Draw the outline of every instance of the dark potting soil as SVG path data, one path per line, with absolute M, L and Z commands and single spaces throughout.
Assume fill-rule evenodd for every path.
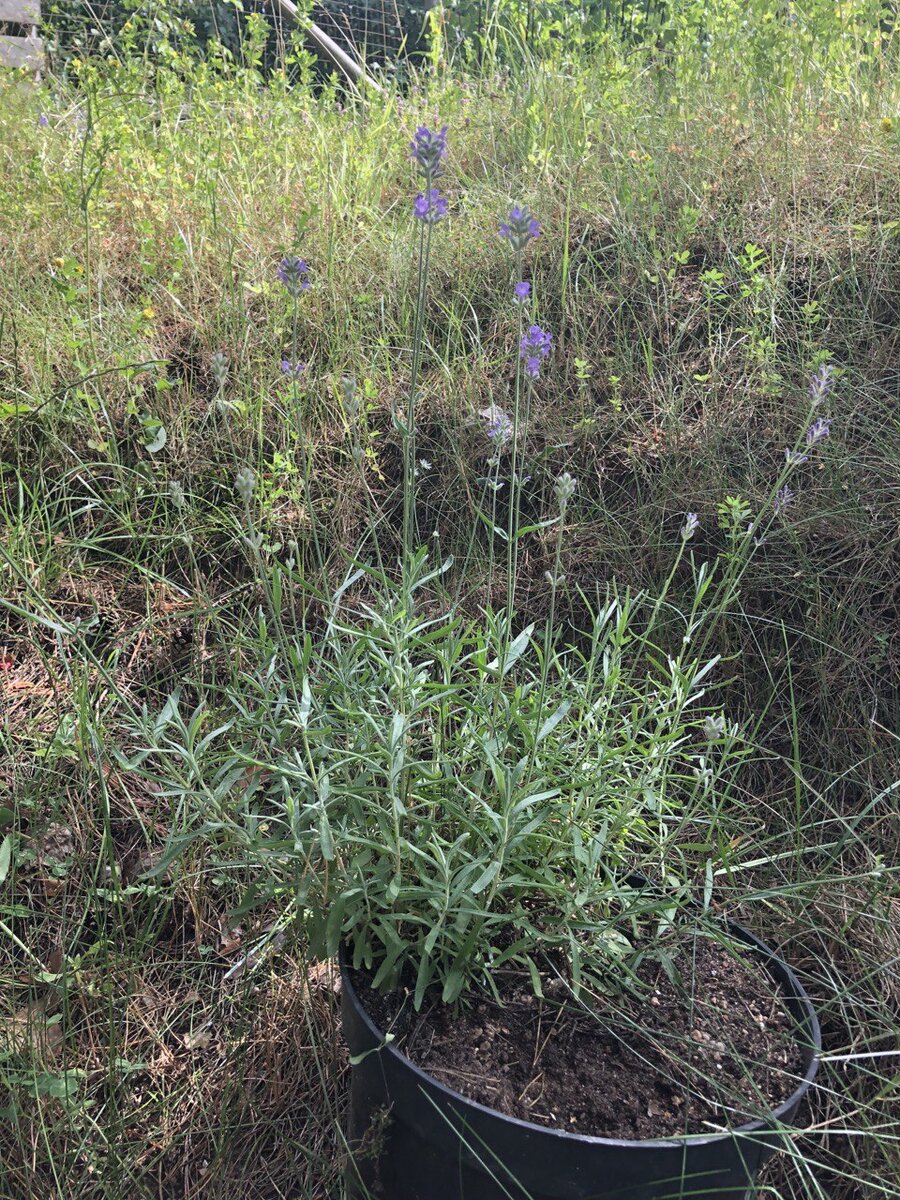
M 436 1079 L 469 1098 L 504 1113 L 545 1126 L 597 1136 L 643 1139 L 716 1131 L 744 1123 L 779 1105 L 795 1091 L 802 1072 L 802 1055 L 792 1035 L 793 1023 L 775 982 L 754 960 L 741 961 L 715 940 L 700 936 L 683 945 L 673 958 L 685 984 L 675 985 L 657 964 L 644 964 L 637 974 L 649 988 L 649 997 L 590 998 L 591 1009 L 535 997 L 528 973 L 500 973 L 495 980 L 503 1005 L 488 997 L 451 1007 L 428 998 L 417 1014 L 409 991 L 374 993 L 364 972 L 354 972 L 354 987 L 377 1027 L 393 1033 L 397 1049 Z

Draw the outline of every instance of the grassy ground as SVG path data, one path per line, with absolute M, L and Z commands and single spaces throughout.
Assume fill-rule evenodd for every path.
M 742 913 L 798 966 L 821 1010 L 828 1058 L 795 1160 L 772 1169 L 767 1196 L 862 1198 L 896 1195 L 900 1173 L 896 1063 L 900 993 L 897 750 L 900 326 L 899 92 L 891 66 L 811 56 L 793 83 L 756 67 L 623 52 L 610 45 L 589 61 L 526 63 L 518 71 L 446 72 L 363 104 L 341 95 L 177 64 L 148 83 L 142 62 L 81 64 L 79 87 L 0 80 L 0 522 L 0 814 L 7 840 L 0 931 L 3 1197 L 322 1197 L 339 1195 L 344 1064 L 330 969 L 306 962 L 278 909 L 235 917 L 243 877 L 214 827 L 170 870 L 160 856 L 182 814 L 172 792 L 127 767 L 137 728 L 180 685 L 183 719 L 260 660 L 259 593 L 247 560 L 234 474 L 254 468 L 265 553 L 313 561 L 311 513 L 326 548 L 324 574 L 335 584 L 375 518 L 387 539 L 398 515 L 399 450 L 390 415 L 408 380 L 414 289 L 407 141 L 417 122 L 449 123 L 451 219 L 436 232 L 419 429 L 419 524 L 464 564 L 466 603 L 503 602 L 505 582 L 491 566 L 475 515 L 489 454 L 482 409 L 511 403 L 509 267 L 495 229 L 512 202 L 525 201 L 543 222 L 526 267 L 556 347 L 528 445 L 527 511 L 543 516 L 555 474 L 568 468 L 581 482 L 564 545 L 572 624 L 583 616 L 577 588 L 660 587 L 685 510 L 700 514 L 699 557 L 728 548 L 717 508 L 731 495 L 755 507 L 806 416 L 808 375 L 825 360 L 837 369 L 829 444 L 798 476 L 795 498 L 756 555 L 716 638 L 729 667 L 719 698 L 730 718 L 746 722 L 756 747 L 712 834 L 696 831 L 684 857 L 697 882 L 712 861 L 719 901 Z M 366 492 L 352 463 L 337 380 L 357 375 L 367 402 Z M 545 614 L 550 546 L 538 531 L 527 545 L 517 603 L 532 620 Z M 295 312 L 274 274 L 282 253 L 302 253 L 314 282 Z M 307 363 L 299 398 L 279 371 L 285 356 Z M 180 743 L 195 748 L 209 727 L 202 714 Z M 217 382 L 211 356 L 227 355 L 227 377 Z

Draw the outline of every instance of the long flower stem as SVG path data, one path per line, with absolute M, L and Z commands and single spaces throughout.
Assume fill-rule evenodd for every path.
M 292 304 L 291 345 L 289 362 L 291 379 L 290 398 L 293 420 L 301 447 L 301 455 L 304 503 L 309 520 L 313 545 L 315 564 L 320 574 L 320 580 L 324 587 L 327 578 L 325 557 L 323 553 L 311 490 L 312 478 L 312 467 L 309 445 L 303 434 L 303 415 L 301 411 L 301 402 L 298 369 L 299 315 L 299 297 L 301 288 L 291 288 Z M 303 616 L 303 625 L 304 631 L 306 626 L 306 609 L 304 605 Z M 298 563 L 302 574 L 304 566 L 302 557 Z
M 507 534 L 507 588 L 506 613 L 507 643 L 511 640 L 516 586 L 518 528 L 520 503 L 519 466 L 520 415 L 523 366 L 521 358 L 517 356 L 513 417 L 512 424 L 511 469 Z M 523 335 L 524 305 L 520 305 L 516 346 L 520 343 Z M 522 268 L 522 255 L 520 251 L 516 257 L 516 277 L 520 279 Z
M 757 547 L 762 544 L 774 520 L 773 503 L 780 489 L 785 485 L 796 469 L 796 464 L 788 457 L 774 482 L 770 486 L 761 510 L 769 515 L 763 526 L 761 521 L 752 521 L 741 537 L 740 541 L 729 556 L 727 568 L 717 583 L 708 607 L 715 618 L 707 626 L 697 651 L 698 656 L 705 654 L 718 620 L 726 610 L 733 597 L 745 570 Z M 807 415 L 807 424 L 811 421 L 817 407 L 814 402 Z M 792 450 L 797 451 L 799 444 L 795 444 Z
M 537 736 L 541 728 L 549 673 L 551 651 L 555 644 L 554 633 L 557 593 L 560 582 L 561 549 L 567 504 L 561 501 L 555 546 L 553 572 L 551 582 L 550 606 L 545 627 L 543 655 L 538 702 L 534 724 L 535 736 L 529 755 L 528 771 L 533 764 L 537 745 Z
M 403 563 L 412 552 L 416 525 L 415 487 L 416 403 L 423 334 L 426 291 L 430 263 L 432 236 L 432 224 L 424 221 L 420 230 L 416 306 L 413 341 L 413 352 L 404 438 L 403 505 Z M 430 179 L 426 183 L 430 189 Z

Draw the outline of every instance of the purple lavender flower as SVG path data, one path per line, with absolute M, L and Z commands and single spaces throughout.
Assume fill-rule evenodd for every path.
M 489 439 L 494 443 L 498 450 L 502 448 L 512 440 L 513 432 L 513 423 L 508 413 L 497 406 L 492 405 L 486 412 L 488 421 L 486 432 Z
M 516 206 L 509 212 L 508 221 L 500 225 L 499 230 L 500 236 L 508 239 L 511 247 L 516 253 L 523 252 L 529 241 L 540 236 L 540 224 L 530 213 L 526 206 Z
M 287 377 L 293 380 L 299 380 L 307 366 L 302 362 L 283 359 L 281 363 L 281 371 Z
M 301 293 L 309 288 L 310 284 L 308 277 L 308 266 L 306 261 L 294 256 L 290 255 L 283 258 L 278 266 L 277 273 L 279 279 L 293 297 L 299 297 Z
M 525 335 L 520 339 L 520 357 L 525 360 L 525 372 L 530 378 L 535 379 L 539 377 L 541 361 L 549 356 L 552 343 L 552 335 L 536 324 L 532 324 Z
M 552 343 L 552 335 L 536 324 L 532 324 L 520 342 L 520 349 L 523 356 L 532 351 L 536 351 L 543 359 L 549 355 Z
M 830 436 L 831 419 L 821 418 L 817 418 L 806 432 L 805 438 L 807 446 L 811 449 Z
M 39 127 L 44 128 L 48 127 L 49 123 L 49 119 L 48 114 L 42 113 L 38 119 L 38 123 Z
M 528 303 L 530 299 L 531 286 L 529 282 L 523 281 L 515 283 L 514 290 L 514 300 L 516 304 L 524 305 Z
M 822 364 L 810 379 L 809 392 L 813 403 L 819 404 L 827 396 L 834 386 L 833 368 L 827 364 Z
M 436 188 L 431 188 L 423 194 L 419 194 L 416 198 L 413 205 L 414 216 L 425 223 L 433 224 L 447 215 L 449 208 L 448 200 Z
M 441 160 L 446 156 L 447 148 L 446 143 L 448 126 L 444 125 L 439 131 L 433 131 L 424 126 L 418 127 L 411 143 L 411 155 L 418 165 L 421 174 L 428 183 L 442 174 Z
M 807 450 L 812 450 L 821 442 L 827 439 L 830 435 L 831 418 L 817 418 L 805 433 L 805 441 Z M 801 465 L 809 461 L 809 454 L 801 451 L 785 448 L 785 461 L 792 467 Z
M 699 527 L 700 523 L 698 515 L 694 512 L 689 512 L 685 514 L 685 520 L 680 532 L 682 538 L 686 541 L 690 539 Z
M 795 498 L 795 494 L 786 483 L 781 489 L 777 492 L 774 505 L 774 510 L 776 514 L 780 514 L 792 503 Z

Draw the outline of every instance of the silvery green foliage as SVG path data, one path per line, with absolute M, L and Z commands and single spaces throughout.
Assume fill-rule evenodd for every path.
M 542 643 L 528 625 L 507 642 L 503 617 L 468 624 L 424 601 L 444 570 L 421 550 L 401 582 L 358 568 L 336 592 L 324 639 L 285 643 L 260 619 L 262 666 L 248 670 L 224 700 L 220 714 L 184 721 L 176 703 L 141 732 L 142 761 L 181 813 L 192 813 L 195 829 L 214 821 L 252 882 L 246 904 L 279 896 L 300 917 L 315 954 L 332 955 L 345 943 L 355 964 L 374 967 L 377 987 L 390 988 L 405 978 L 418 1005 L 431 984 L 450 1002 L 471 987 L 488 987 L 495 970 L 510 962 L 535 968 L 549 950 L 567 956 L 573 983 L 610 988 L 626 977 L 635 952 L 618 927 L 619 880 L 636 850 L 653 846 L 661 853 L 694 789 L 709 785 L 693 773 L 705 715 L 694 711 L 708 670 L 678 657 L 650 676 L 635 663 L 648 606 L 635 598 L 611 599 L 594 615 L 580 651 L 553 649 L 553 672 L 542 674 Z M 347 598 L 363 578 L 368 601 L 354 607 Z M 167 866 L 191 834 L 182 821 Z M 724 771 L 724 755 L 709 768 Z M 270 578 L 268 592 L 284 595 Z

